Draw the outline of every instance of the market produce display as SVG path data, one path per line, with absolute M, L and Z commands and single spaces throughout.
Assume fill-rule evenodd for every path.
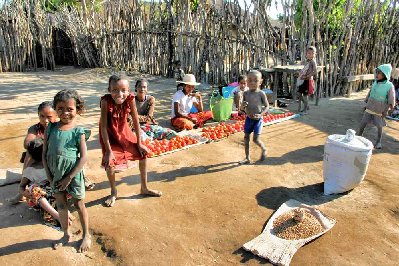
M 199 140 L 196 138 L 188 136 L 179 136 L 179 135 L 169 140 L 165 139 L 161 140 L 156 139 L 152 141 L 148 139 L 144 141 L 143 142 L 149 151 L 147 155 L 149 158 L 173 152 L 199 143 Z

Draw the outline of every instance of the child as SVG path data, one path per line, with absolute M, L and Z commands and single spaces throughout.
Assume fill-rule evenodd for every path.
M 247 76 L 243 75 L 240 75 L 238 78 L 239 87 L 238 85 L 232 92 L 234 96 L 234 102 L 235 110 L 236 110 L 240 113 L 238 114 L 242 114 L 241 107 L 241 106 L 243 99 L 243 93 L 248 90 L 247 83 Z
M 309 109 L 308 100 L 308 95 L 313 95 L 314 85 L 314 80 L 313 80 L 317 73 L 317 65 L 315 59 L 316 51 L 316 47 L 310 46 L 307 51 L 307 62 L 304 67 L 301 71 L 298 78 L 297 84 L 298 88 L 297 92 L 299 100 L 298 112 L 303 112 L 301 113 L 306 114 Z M 304 104 L 304 108 L 305 109 L 301 110 L 302 101 Z
M 182 81 L 185 74 L 183 70 L 181 68 L 181 64 L 180 60 L 176 60 L 174 63 L 174 78 L 176 79 L 177 83 L 178 81 Z M 177 90 L 182 90 L 182 89 L 184 86 L 184 84 L 180 83 L 178 83 L 177 86 Z
M 45 130 L 47 127 L 48 123 L 53 123 L 57 120 L 57 115 L 52 106 L 52 102 L 46 101 L 41 103 L 38 107 L 39 123 L 33 125 L 29 128 L 26 136 L 24 140 L 24 148 L 26 149 L 31 141 L 37 138 L 43 139 Z M 31 162 L 29 154 L 24 152 L 21 159 L 21 163 L 24 163 L 23 169 L 25 169 Z
M 253 139 L 254 143 L 258 145 L 262 150 L 262 154 L 260 160 L 263 161 L 266 159 L 266 148 L 262 141 L 258 138 L 261 135 L 263 123 L 263 115 L 267 112 L 269 108 L 269 104 L 267 100 L 266 95 L 263 91 L 260 90 L 260 86 L 262 82 L 262 76 L 260 72 L 255 70 L 251 70 L 248 75 L 248 84 L 249 90 L 243 93 L 243 101 L 242 108 L 247 115 L 244 126 L 244 131 L 245 135 L 244 139 L 245 143 L 245 150 L 246 158 L 239 164 L 248 164 L 251 162 L 250 159 L 249 149 L 250 135 L 253 131 L 254 134 Z
M 213 119 L 213 115 L 211 111 L 204 111 L 203 101 L 202 97 L 200 93 L 194 93 L 195 86 L 199 85 L 201 83 L 196 82 L 195 76 L 192 74 L 186 74 L 182 82 L 184 86 L 182 90 L 178 91 L 174 94 L 172 103 L 171 112 L 171 123 L 174 128 L 178 131 L 185 130 L 191 130 L 194 128 L 202 127 L 209 120 Z M 197 112 L 194 112 L 193 108 L 194 106 Z
M 59 215 L 55 208 L 55 199 L 52 191 L 47 179 L 46 173 L 43 167 L 42 162 L 43 142 L 43 138 L 37 138 L 28 143 L 27 151 L 32 161 L 30 165 L 23 170 L 21 181 L 18 188 L 18 194 L 16 198 L 24 196 L 28 199 L 27 202 L 29 206 L 35 209 L 40 210 L 44 221 L 52 225 L 57 226 L 59 225 Z
M 76 116 L 84 111 L 84 101 L 75 90 L 66 89 L 57 93 L 54 98 L 53 105 L 60 121 L 56 123 L 50 123 L 46 131 L 43 148 L 43 165 L 54 192 L 62 228 L 64 232 L 64 236 L 53 244 L 53 248 L 56 249 L 68 243 L 71 237 L 69 229 L 67 199 L 68 194 L 72 196 L 72 200 L 78 212 L 83 231 L 83 239 L 78 251 L 83 252 L 87 251 L 91 245 L 91 237 L 89 233 L 89 225 L 88 214 L 84 202 L 85 192 L 84 175 L 82 170 L 87 158 L 87 150 L 86 141 L 90 135 L 90 131 L 76 125 Z
M 362 136 L 365 128 L 367 124 L 371 123 L 376 126 L 378 130 L 378 134 L 377 141 L 375 145 L 376 150 L 382 148 L 381 138 L 382 139 L 383 128 L 386 124 L 384 119 L 387 115 L 389 109 L 392 111 L 395 105 L 395 93 L 393 84 L 388 80 L 390 76 L 392 69 L 391 64 L 385 64 L 380 66 L 376 69 L 375 74 L 376 78 L 366 98 L 366 108 L 360 126 L 358 133 L 359 136 Z
M 115 181 L 115 174 L 120 167 L 126 168 L 129 161 L 135 160 L 139 160 L 139 166 L 141 178 L 141 193 L 152 196 L 159 196 L 163 195 L 160 191 L 152 190 L 147 187 L 147 158 L 146 160 L 147 149 L 131 130 L 127 121 L 127 116 L 131 114 L 134 131 L 140 136 L 140 126 L 135 102 L 135 98 L 131 93 L 128 80 L 126 78 L 114 75 L 109 78 L 109 84 L 108 91 L 111 93 L 105 95 L 101 98 L 100 141 L 103 155 L 102 162 L 102 166 L 105 167 L 111 188 L 111 194 L 105 202 L 105 206 L 112 207 L 117 199 L 117 193 Z
M 135 88 L 136 95 L 135 100 L 137 110 L 138 114 L 139 123 L 142 124 L 157 124 L 154 118 L 155 100 L 156 99 L 152 96 L 147 94 L 148 88 L 148 81 L 145 79 L 140 79 L 136 81 Z

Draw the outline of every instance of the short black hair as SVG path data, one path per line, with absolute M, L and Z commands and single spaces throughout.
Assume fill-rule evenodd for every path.
M 242 81 L 243 80 L 247 79 L 247 76 L 245 75 L 240 75 L 238 78 L 238 82 Z
M 113 85 L 117 83 L 118 81 L 122 80 L 126 80 L 128 83 L 130 88 L 130 86 L 129 82 L 126 76 L 124 75 L 118 75 L 114 74 L 110 76 L 108 84 L 108 90 L 110 93 L 111 89 L 111 85 Z
M 44 108 L 48 107 L 53 108 L 53 102 L 49 101 L 45 101 L 41 103 L 40 103 L 38 107 L 38 113 L 44 109 Z
M 174 63 L 174 65 L 181 65 L 181 61 L 179 60 L 175 60 Z
M 148 85 L 148 80 L 144 78 L 141 78 L 137 80 L 135 84 L 135 88 L 136 88 L 143 83 L 147 83 Z
M 43 139 L 41 138 L 35 138 L 34 140 L 30 141 L 28 145 L 27 150 L 30 155 L 36 162 L 40 162 L 42 161 L 43 145 Z
M 84 112 L 85 108 L 84 101 L 77 91 L 72 89 L 64 89 L 56 94 L 53 101 L 53 107 L 56 108 L 57 104 L 57 103 L 66 101 L 70 99 L 74 99 L 76 104 L 76 109 L 78 114 L 82 114 Z

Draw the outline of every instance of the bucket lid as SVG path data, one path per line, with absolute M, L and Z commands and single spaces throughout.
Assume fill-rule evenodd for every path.
M 333 135 L 328 136 L 327 142 L 333 143 L 340 146 L 349 148 L 350 149 L 356 151 L 369 151 L 373 149 L 373 145 L 372 142 L 365 138 L 360 136 L 356 136 L 354 130 L 350 129 L 348 129 L 346 135 L 333 134 Z

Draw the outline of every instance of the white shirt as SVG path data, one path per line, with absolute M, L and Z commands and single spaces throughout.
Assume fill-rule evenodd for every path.
M 193 104 L 198 102 L 196 97 L 191 96 L 189 95 L 185 95 L 181 89 L 174 94 L 172 104 L 172 109 L 171 116 L 173 119 L 176 115 L 174 109 L 174 103 L 179 103 L 179 113 L 186 116 L 187 115 L 189 114 L 192 108 Z
M 44 185 L 47 181 L 47 176 L 44 168 L 42 167 L 39 168 L 31 167 L 32 166 L 25 168 L 22 174 L 22 176 L 26 178 L 32 182 L 32 183 L 40 185 Z
M 234 95 L 237 93 L 243 92 L 241 94 L 240 101 L 242 101 L 242 97 L 243 93 L 244 92 L 250 89 L 247 87 L 245 87 L 243 91 L 241 91 L 240 86 L 237 86 L 233 91 L 232 89 L 231 95 L 229 96 Z M 234 101 L 233 103 L 233 111 L 239 111 L 237 106 L 236 105 Z

